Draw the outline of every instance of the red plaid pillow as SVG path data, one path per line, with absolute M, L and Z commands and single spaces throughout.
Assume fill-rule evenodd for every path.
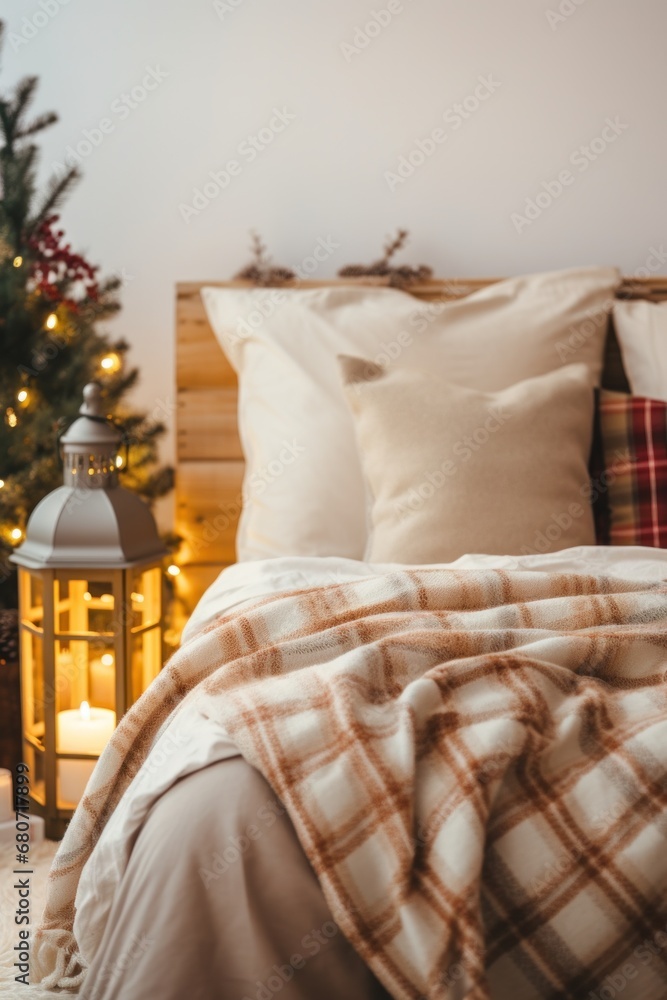
M 600 389 L 597 400 L 596 421 L 591 466 L 591 498 L 595 514 L 597 542 L 601 544 L 667 547 L 667 403 Z

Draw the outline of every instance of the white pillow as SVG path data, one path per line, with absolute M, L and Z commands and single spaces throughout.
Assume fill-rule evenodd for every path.
M 340 354 L 363 356 L 379 364 L 433 370 L 451 382 L 493 392 L 575 361 L 586 365 L 592 382 L 600 381 L 608 316 L 620 274 L 612 268 L 588 268 L 509 279 L 492 285 L 458 301 L 427 303 L 396 289 L 345 286 L 311 289 L 240 289 L 205 287 L 202 296 L 212 328 L 239 376 L 239 429 L 246 461 L 243 510 L 237 537 L 238 560 L 288 555 L 330 555 L 363 558 L 368 538 L 365 487 L 352 418 L 345 401 L 336 358 Z
M 593 514 L 586 490 L 590 485 L 588 465 L 592 437 L 594 392 L 585 365 L 573 364 L 490 394 L 445 381 L 437 372 L 381 367 L 361 358 L 340 357 L 348 404 L 354 414 L 361 456 L 372 497 L 372 543 L 367 558 L 372 563 L 446 563 L 469 553 L 516 555 L 595 543 Z
M 646 300 L 619 301 L 614 304 L 614 324 L 627 376 L 633 394 L 653 399 L 667 401 L 667 303 L 653 303 Z

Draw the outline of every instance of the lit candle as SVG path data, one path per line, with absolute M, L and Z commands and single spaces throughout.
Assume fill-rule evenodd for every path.
M 92 708 L 84 700 L 78 710 L 67 710 L 58 713 L 56 723 L 56 749 L 58 753 L 100 755 L 110 738 L 116 725 L 115 712 L 101 708 Z M 96 760 L 59 760 L 58 765 L 58 799 L 69 804 L 77 804 L 83 795 L 87 783 L 94 769 Z
M 0 823 L 7 822 L 14 818 L 13 790 L 11 772 L 6 769 L 0 769 Z
M 93 702 L 100 707 L 113 710 L 115 706 L 115 661 L 112 653 L 104 653 L 101 657 L 90 662 L 90 697 Z

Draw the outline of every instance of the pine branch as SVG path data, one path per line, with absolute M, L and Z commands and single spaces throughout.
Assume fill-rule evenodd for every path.
M 55 177 L 51 179 L 47 193 L 40 209 L 30 224 L 30 229 L 34 230 L 59 206 L 64 197 L 69 191 L 81 178 L 81 174 L 77 167 L 71 167 L 64 176 L 59 179 Z
M 273 265 L 271 256 L 267 253 L 267 249 L 257 232 L 251 230 L 251 262 L 234 275 L 235 279 L 248 281 L 257 286 L 264 287 L 283 285 L 295 279 L 296 275 L 288 268 Z
M 12 110 L 12 114 L 10 120 L 11 127 L 9 135 L 7 136 L 8 144 L 11 147 L 18 136 L 20 129 L 20 123 L 21 119 L 26 112 L 34 96 L 38 83 L 38 78 L 34 76 L 24 78 L 16 85 Z
M 23 128 L 15 133 L 15 138 L 25 138 L 35 134 L 50 126 L 58 121 L 58 115 L 53 112 L 48 112 L 38 116 L 30 125 Z
M 383 257 L 376 262 L 376 266 L 388 266 L 391 259 L 396 253 L 400 249 L 404 246 L 408 238 L 408 231 L 404 229 L 399 229 L 394 239 L 389 238 L 383 248 L 385 252 Z
M 380 258 L 367 265 L 358 264 L 346 265 L 337 272 L 339 277 L 385 277 L 389 286 L 401 288 L 428 280 L 434 275 L 432 269 L 426 265 L 413 266 L 409 265 L 392 265 L 391 260 L 399 249 L 403 248 L 408 238 L 408 231 L 400 228 L 394 238 L 388 238 L 383 247 L 384 255 Z

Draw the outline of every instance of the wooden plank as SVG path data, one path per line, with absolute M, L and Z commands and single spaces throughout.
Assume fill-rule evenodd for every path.
M 178 390 L 177 437 L 177 455 L 179 461 L 210 459 L 242 459 L 243 455 L 237 427 L 237 391 L 235 387 L 224 386 L 219 388 L 199 387 L 185 387 Z
M 460 298 L 482 288 L 506 279 L 498 277 L 490 278 L 464 278 L 434 279 L 407 287 L 404 290 L 418 298 Z M 623 276 L 617 294 L 618 298 L 646 298 L 667 299 L 667 276 L 641 277 Z M 227 281 L 183 282 L 177 283 L 177 298 L 191 304 L 197 314 L 201 288 L 205 286 L 242 289 L 255 287 L 249 281 L 231 280 Z M 375 277 L 339 279 L 292 281 L 281 287 L 302 289 L 343 286 L 376 287 L 389 287 L 387 278 Z
M 235 386 L 237 381 L 235 372 L 229 363 L 210 326 L 199 291 L 203 285 L 199 285 L 188 293 L 183 293 L 178 285 L 176 305 L 176 379 L 177 389 L 189 387 L 210 387 Z
M 176 489 L 176 531 L 184 540 L 178 557 L 181 563 L 206 563 L 227 564 L 235 562 L 235 539 L 237 523 L 241 508 L 241 494 L 244 463 L 239 461 L 201 460 L 197 461 L 184 461 L 179 464 Z

